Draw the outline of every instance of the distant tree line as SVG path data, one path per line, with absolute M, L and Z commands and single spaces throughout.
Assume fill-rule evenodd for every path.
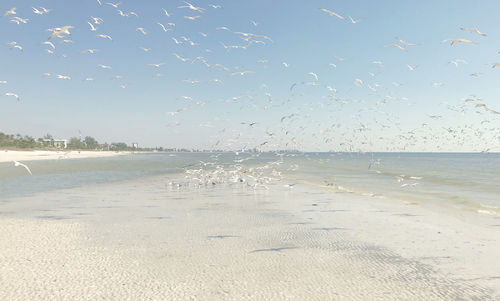
M 64 148 L 55 144 L 56 141 L 52 135 L 48 134 L 41 138 L 36 139 L 30 136 L 23 136 L 19 134 L 15 135 L 11 135 L 0 132 L 0 148 L 15 149 L 46 149 L 50 150 L 55 149 L 59 149 Z M 163 151 L 163 147 L 155 148 L 141 148 L 130 146 L 122 142 L 108 144 L 108 143 L 101 144 L 95 138 L 88 136 L 83 139 L 76 137 L 71 137 L 67 142 L 67 149 L 76 150 L 89 150 L 124 151 L 150 151 L 154 150 Z

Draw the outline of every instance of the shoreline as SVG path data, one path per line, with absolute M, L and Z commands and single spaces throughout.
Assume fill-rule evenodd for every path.
M 96 158 L 105 157 L 112 157 L 125 155 L 129 155 L 135 153 L 131 151 L 80 151 L 76 150 L 70 151 L 54 151 L 38 150 L 28 151 L 6 150 L 0 150 L 0 163 L 16 161 L 31 161 L 48 160 L 71 159 Z

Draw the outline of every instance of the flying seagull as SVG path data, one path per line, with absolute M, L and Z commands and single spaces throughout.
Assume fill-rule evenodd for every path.
M 14 162 L 14 166 L 18 167 L 19 166 L 23 167 L 28 171 L 31 176 L 32 174 L 32 173 L 29 167 L 26 165 L 17 161 L 12 161 Z

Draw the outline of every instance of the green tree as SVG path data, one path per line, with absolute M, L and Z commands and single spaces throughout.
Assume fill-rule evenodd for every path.
M 76 137 L 71 137 L 68 144 L 68 148 L 73 149 L 85 149 L 85 144 L 80 139 Z
M 85 136 L 84 142 L 86 146 L 87 149 L 93 149 L 91 150 L 99 149 L 99 147 L 100 147 L 98 142 L 95 138 L 88 136 L 86 138 Z

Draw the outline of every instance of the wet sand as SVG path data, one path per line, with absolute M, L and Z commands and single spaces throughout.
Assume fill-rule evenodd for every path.
M 133 152 L 125 152 L 103 151 L 69 151 L 71 150 L 63 151 L 20 151 L 4 150 L 0 150 L 0 162 L 24 161 L 47 160 L 70 159 L 94 158 L 103 157 L 110 157 L 130 154 Z
M 500 285 L 500 265 L 497 258 L 500 247 L 500 219 L 486 216 L 478 219 L 462 214 L 445 214 L 411 204 L 373 197 L 334 193 L 326 188 L 298 185 L 291 189 L 279 184 L 271 186 L 269 190 L 254 190 L 246 188 L 213 187 L 194 190 L 174 188 L 164 185 L 171 180 L 163 176 L 40 193 L 34 195 L 0 200 L 0 294 L 8 300 L 265 300 L 498 300 Z

